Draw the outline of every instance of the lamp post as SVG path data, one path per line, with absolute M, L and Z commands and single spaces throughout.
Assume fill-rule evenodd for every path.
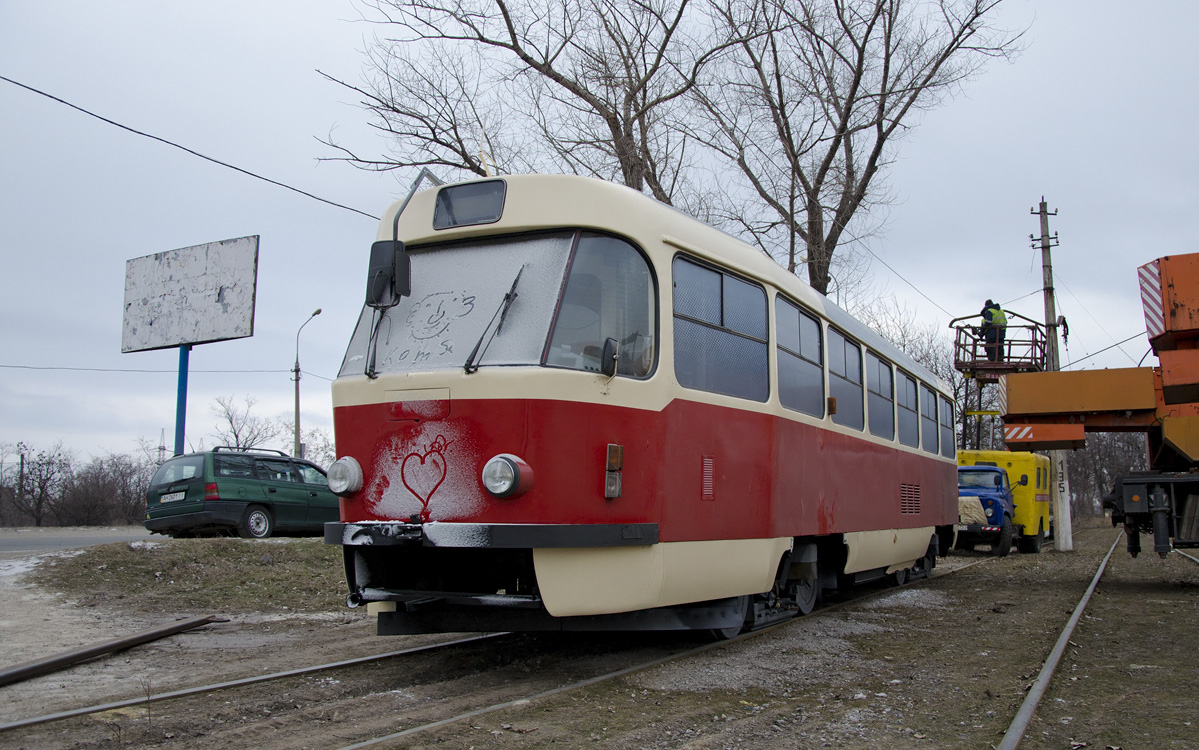
M 294 368 L 295 396 L 294 431 L 294 448 L 293 455 L 302 458 L 301 451 L 300 399 L 299 382 L 300 382 L 299 343 L 300 332 L 313 318 L 321 313 L 321 309 L 318 307 L 300 327 L 297 331 L 296 340 L 296 355 Z

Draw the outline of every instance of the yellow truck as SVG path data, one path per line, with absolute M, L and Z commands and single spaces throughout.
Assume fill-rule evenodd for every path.
M 965 450 L 958 452 L 958 466 L 988 466 L 1001 468 L 1006 471 L 1014 508 L 1012 516 L 1013 535 L 1021 553 L 1038 553 L 1045 539 L 1051 532 L 1051 508 L 1049 484 L 1050 462 L 1047 457 L 1029 452 Z M 963 513 L 962 522 L 969 522 L 962 504 L 968 500 L 959 487 L 959 506 Z M 977 498 L 973 498 L 974 505 L 978 503 Z

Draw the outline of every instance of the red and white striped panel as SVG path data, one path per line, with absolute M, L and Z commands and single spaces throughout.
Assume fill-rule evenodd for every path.
M 1006 375 L 999 376 L 998 399 L 998 410 L 1001 416 L 1007 414 L 1007 392 Z
M 1005 442 L 1022 441 L 1027 441 L 1033 438 L 1034 425 L 1019 424 L 1021 425 L 1004 426 L 1004 438 Z
M 1159 260 L 1155 260 L 1138 268 L 1138 274 L 1147 332 L 1151 340 L 1165 333 L 1162 286 Z

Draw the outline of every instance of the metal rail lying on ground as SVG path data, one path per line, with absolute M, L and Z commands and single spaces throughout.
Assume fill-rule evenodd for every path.
M 125 649 L 199 627 L 220 620 L 214 615 L 187 619 L 132 635 L 119 638 L 19 664 L 0 670 L 0 686 L 16 683 L 32 677 L 42 675 L 91 658 Z

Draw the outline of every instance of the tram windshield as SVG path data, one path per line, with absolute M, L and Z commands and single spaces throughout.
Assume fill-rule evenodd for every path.
M 382 313 L 364 307 L 341 368 L 341 375 L 363 374 L 372 367 L 376 373 L 419 372 L 447 369 L 540 364 L 571 369 L 600 371 L 600 354 L 607 339 L 616 339 L 619 349 L 618 373 L 642 378 L 652 371 L 656 325 L 654 287 L 647 263 L 641 254 L 626 241 L 592 233 L 574 231 L 495 240 L 475 240 L 427 249 L 411 248 L 412 294 Z

